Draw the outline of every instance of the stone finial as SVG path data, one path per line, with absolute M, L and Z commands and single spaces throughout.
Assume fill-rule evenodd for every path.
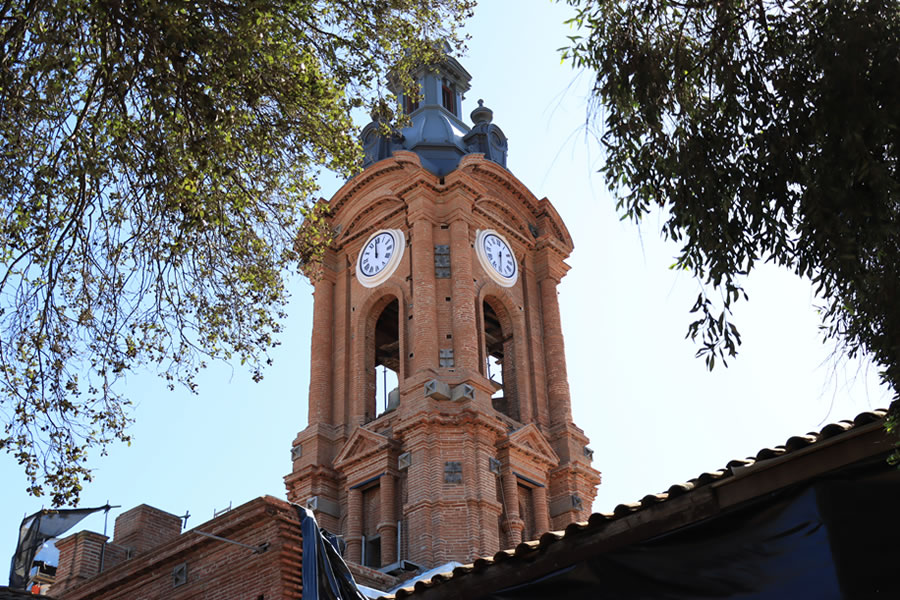
M 471 112 L 470 117 L 476 125 L 483 123 L 491 123 L 493 114 L 492 110 L 484 106 L 483 99 L 478 99 L 478 107 Z

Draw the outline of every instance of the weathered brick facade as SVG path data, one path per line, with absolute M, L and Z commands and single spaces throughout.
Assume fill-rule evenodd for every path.
M 588 517 L 600 475 L 592 468 L 587 436 L 573 423 L 557 290 L 574 244 L 550 201 L 536 198 L 506 167 L 506 139 L 481 104 L 472 114 L 472 129 L 461 121 L 459 107 L 470 76 L 450 57 L 442 67 L 420 72 L 424 100 L 406 133 L 385 137 L 378 126 L 363 129 L 366 169 L 340 189 L 330 202 L 330 223 L 336 234 L 315 280 L 308 425 L 292 443 L 292 472 L 285 477 L 288 500 L 314 509 L 319 525 L 344 537 L 348 562 L 357 581 L 385 590 L 400 582 L 390 575 L 402 559 L 427 569 L 451 561 L 468 562 Z M 245 546 L 205 537 L 195 530 L 180 535 L 180 518 L 144 505 L 119 516 L 112 544 L 97 533 L 83 532 L 60 541 L 59 578 L 52 592 L 63 600 L 179 598 L 280 600 L 301 597 L 302 547 L 296 507 L 266 496 L 233 510 L 197 528 Z M 376 367 L 394 371 L 398 384 L 382 412 L 377 398 Z M 357 274 L 358 257 L 365 247 L 384 268 Z M 488 259 L 485 241 L 492 233 L 503 248 Z M 392 245 L 369 245 L 380 231 Z
M 50 596 L 64 600 L 154 600 L 162 598 L 173 600 L 200 598 L 207 600 L 231 600 L 239 598 L 270 600 L 295 600 L 302 597 L 302 542 L 299 518 L 295 509 L 284 501 L 263 496 L 180 535 L 181 518 L 142 504 L 117 518 L 113 542 L 97 532 L 81 531 L 57 542 L 60 555 L 56 581 L 51 588 Z M 199 535 L 198 530 L 244 544 L 250 548 Z M 251 548 L 266 544 L 264 552 L 253 552 Z
M 592 467 L 585 434 L 573 423 L 556 286 L 569 268 L 564 261 L 574 247 L 567 231 L 548 199 L 538 200 L 510 171 L 476 153 L 463 156 L 457 168 L 441 178 L 423 167 L 419 154 L 397 150 L 347 183 L 330 201 L 336 238 L 327 254 L 315 289 L 308 427 L 292 443 L 293 471 L 285 478 L 289 500 L 313 507 L 321 525 L 345 537 L 348 560 L 379 568 L 406 559 L 429 568 L 451 560 L 466 562 L 579 519 L 587 519 L 600 476 Z M 407 244 L 397 269 L 380 285 L 365 288 L 357 278 L 357 257 L 372 234 L 383 229 L 402 230 Z M 518 262 L 518 280 L 506 288 L 489 276 L 475 252 L 476 234 L 491 229 L 506 238 Z M 376 365 L 384 365 L 397 373 L 399 402 L 380 415 L 376 408 Z M 489 378 L 491 356 L 502 365 L 502 398 L 493 397 L 500 386 Z
M 49 595 L 60 600 L 237 600 L 298 600 L 302 599 L 303 549 L 302 530 L 296 506 L 266 495 L 246 503 L 181 534 L 181 518 L 144 504 L 125 512 L 116 519 L 114 539 L 91 531 L 81 531 L 56 542 L 60 553 L 56 581 L 52 584 Z M 400 582 L 396 577 L 351 563 L 350 571 L 358 583 L 377 589 L 388 590 Z

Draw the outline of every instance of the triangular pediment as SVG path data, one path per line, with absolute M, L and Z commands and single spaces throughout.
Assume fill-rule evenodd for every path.
M 520 450 L 537 457 L 552 465 L 557 465 L 560 459 L 546 439 L 534 424 L 529 424 L 509 434 L 508 438 L 511 448 Z
M 385 451 L 389 448 L 390 440 L 385 436 L 360 427 L 353 432 L 338 454 L 334 461 L 334 468 L 339 469 L 380 451 Z

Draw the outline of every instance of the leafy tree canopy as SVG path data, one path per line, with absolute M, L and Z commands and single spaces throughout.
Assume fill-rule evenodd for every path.
M 731 306 L 745 295 L 741 279 L 761 261 L 776 263 L 812 280 L 823 302 L 821 313 L 825 337 L 837 341 L 847 355 L 869 354 L 894 392 L 895 424 L 900 386 L 900 89 L 900 4 L 893 0 L 814 0 L 798 2 L 775 0 L 663 0 L 643 1 L 567 0 L 577 11 L 571 22 L 580 29 L 563 53 L 574 65 L 596 71 L 592 117 L 607 156 L 603 172 L 624 217 L 638 221 L 656 206 L 666 215 L 661 234 L 682 244 L 675 267 L 692 271 L 705 285 L 692 310 L 697 315 L 689 330 L 709 368 L 735 355 L 741 338 L 731 319 Z
M 54 505 L 77 500 L 81 482 L 91 477 L 85 462 L 89 449 L 128 439 L 128 398 L 116 383 L 130 370 L 150 364 L 171 381 L 195 388 L 194 376 L 208 358 L 239 359 L 258 377 L 278 334 L 286 300 L 285 269 L 315 258 L 325 239 L 314 200 L 316 171 L 323 166 L 348 175 L 359 167 L 361 151 L 349 112 L 355 107 L 378 104 L 389 64 L 395 77 L 437 56 L 435 38 L 457 40 L 456 28 L 471 11 L 472 0 L 300 0 L 181 2 L 176 0 L 97 1 L 81 0 L 8 0 L 0 4 L 0 417 L 4 422 L 0 447 L 13 454 L 26 471 L 32 495 L 50 494 Z M 305 236 L 295 245 L 298 227 L 306 216 Z

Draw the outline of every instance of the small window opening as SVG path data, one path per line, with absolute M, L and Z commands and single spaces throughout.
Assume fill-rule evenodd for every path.
M 502 400 L 504 396 L 503 385 L 502 365 L 499 359 L 494 356 L 489 355 L 487 362 L 487 377 L 500 386 L 492 395 L 492 399 L 496 398 Z
M 380 488 L 377 484 L 362 490 L 362 535 L 363 533 L 361 563 L 365 566 L 377 569 L 381 567 L 381 539 L 376 527 L 382 517 Z
M 376 369 L 376 384 L 377 388 L 376 395 L 376 405 L 377 416 L 380 416 L 386 412 L 395 408 L 399 403 L 399 396 L 398 377 L 396 371 L 392 370 L 384 365 L 379 365 Z
M 541 533 L 535 530 L 535 524 L 533 498 L 532 489 L 523 485 L 519 484 L 518 488 L 519 512 L 520 518 L 523 522 L 524 526 L 522 534 L 524 540 L 532 540 Z
M 381 568 L 381 550 L 380 535 L 376 535 L 372 537 L 366 537 L 364 547 L 365 551 L 364 560 L 364 566 L 376 569 Z
M 367 421 L 371 420 L 396 407 L 399 401 L 398 385 L 400 366 L 399 322 L 399 303 L 397 299 L 393 299 L 384 308 L 376 320 L 374 331 L 374 360 L 367 372 L 369 373 L 369 399 L 366 410 Z
M 410 114 L 419 108 L 419 102 L 417 99 L 413 99 L 410 95 L 404 93 L 403 100 L 403 105 L 404 113 L 408 115 Z
M 456 104 L 456 95 L 452 83 L 445 78 L 442 83 L 442 106 L 454 115 L 457 115 Z
M 519 420 L 519 410 L 516 389 L 515 362 L 515 340 L 510 329 L 508 316 L 501 305 L 497 305 L 504 319 L 495 311 L 494 306 L 486 300 L 482 306 L 482 312 L 484 327 L 485 350 L 484 359 L 484 371 L 486 376 L 501 387 L 492 395 L 492 404 L 495 409 L 504 414 L 515 419 Z M 508 323 L 504 329 L 503 322 Z

